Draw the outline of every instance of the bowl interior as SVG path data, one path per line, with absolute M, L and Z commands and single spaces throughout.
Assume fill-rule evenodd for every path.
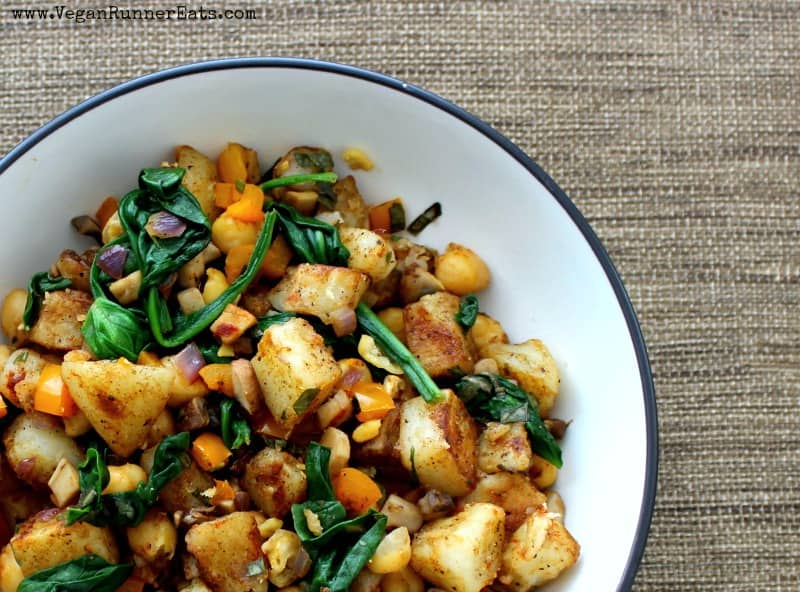
M 106 194 L 122 195 L 135 186 L 138 169 L 172 159 L 175 146 L 188 143 L 215 158 L 228 140 L 258 148 L 263 169 L 294 144 L 319 145 L 332 150 L 340 173 L 349 172 L 339 157 L 346 146 L 365 148 L 377 165 L 371 172 L 353 172 L 366 199 L 374 203 L 401 195 L 412 218 L 436 200 L 442 203 L 444 215 L 417 238 L 420 242 L 442 249 L 450 240 L 474 248 L 488 263 L 494 276 L 490 289 L 480 295 L 481 308 L 501 321 L 513 342 L 541 338 L 556 358 L 562 374 L 561 393 L 554 415 L 573 421 L 564 440 L 565 464 L 556 486 L 566 503 L 566 525 L 583 547 L 579 563 L 547 590 L 611 590 L 620 585 L 636 538 L 641 512 L 649 515 L 645 386 L 623 306 L 591 243 L 568 211 L 516 157 L 477 127 L 413 92 L 344 70 L 254 65 L 226 69 L 198 68 L 129 85 L 62 119 L 61 124 L 12 161 L 0 177 L 0 232 L 15 245 L 0 252 L 0 291 L 24 286 L 32 272 L 46 269 L 62 248 L 88 245 L 73 233 L 68 220 L 74 215 L 93 212 Z

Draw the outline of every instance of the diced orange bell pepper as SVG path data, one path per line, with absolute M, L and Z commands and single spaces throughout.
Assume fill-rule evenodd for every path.
M 215 201 L 215 205 L 221 208 L 226 208 L 238 200 L 242 196 L 236 190 L 235 183 L 230 183 L 216 182 L 214 186 Z
M 8 412 L 6 403 L 2 396 L 0 396 L 0 418 L 2 418 L 6 416 Z
M 118 202 L 116 198 L 112 196 L 107 196 L 99 207 L 95 214 L 95 217 L 101 229 L 103 228 L 111 217 L 118 209 Z
M 217 164 L 218 171 L 221 181 L 235 184 L 238 180 L 253 183 L 257 181 L 259 176 L 258 165 L 258 159 L 256 151 L 245 147 L 237 143 L 228 143 L 226 147 L 219 156 Z
M 264 220 L 265 216 L 263 211 L 264 201 L 264 194 L 260 187 L 256 185 L 247 184 L 239 199 L 227 207 L 226 212 L 233 218 L 246 222 L 260 222 Z
M 263 259 L 259 275 L 274 280 L 282 278 L 285 273 L 293 254 L 291 248 L 286 240 L 282 235 L 278 235 L 273 241 Z M 252 255 L 254 248 L 254 244 L 240 244 L 232 247 L 227 254 L 225 264 L 225 273 L 228 283 L 232 283 L 235 279 L 239 277 L 247 265 Z
M 42 369 L 34 394 L 34 410 L 62 417 L 70 417 L 76 414 L 78 409 L 61 377 L 61 364 L 46 364 Z
M 134 576 L 131 576 L 124 581 L 118 588 L 116 588 L 115 592 L 142 592 L 145 586 L 145 582 L 139 579 Z
M 385 417 L 388 412 L 395 408 L 395 404 L 388 392 L 380 385 L 374 382 L 358 382 L 349 389 L 357 400 L 360 410 L 356 417 L 359 421 L 364 422 Z
M 227 480 L 215 480 L 215 490 L 212 499 L 212 504 L 217 505 L 221 502 L 234 500 L 235 496 L 235 492 Z
M 405 222 L 405 213 L 403 206 L 402 199 L 398 197 L 370 208 L 369 213 L 370 227 L 373 231 L 385 233 L 396 232 L 403 229 Z M 402 216 L 396 213 L 393 221 L 392 211 L 392 207 L 400 209 L 395 212 L 402 212 Z
M 163 365 L 160 359 L 155 353 L 148 351 L 143 350 L 139 354 L 137 358 L 137 365 L 150 366 L 154 366 L 158 367 Z
M 230 364 L 220 363 L 206 364 L 199 372 L 201 378 L 210 390 L 221 392 L 226 395 L 232 397 L 234 394 L 233 386 L 232 369 Z
M 232 453 L 226 446 L 222 439 L 214 433 L 206 432 L 198 436 L 193 442 L 191 450 L 191 455 L 200 468 L 207 471 L 212 471 L 217 470 L 223 467 Z
M 383 496 L 381 489 L 370 477 L 360 470 L 350 467 L 345 467 L 334 476 L 332 483 L 335 496 L 351 514 L 361 514 L 374 507 Z

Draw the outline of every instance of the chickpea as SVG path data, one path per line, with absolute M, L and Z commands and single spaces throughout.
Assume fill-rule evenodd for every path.
M 203 299 L 206 304 L 208 304 L 215 300 L 229 285 L 225 276 L 222 272 L 214 268 L 208 268 L 206 271 L 207 279 L 202 294 Z
M 224 212 L 212 223 L 212 241 L 222 252 L 227 254 L 234 246 L 242 244 L 255 244 L 260 228 L 260 223 L 246 222 L 238 220 Z
M 378 545 L 373 556 L 367 566 L 370 571 L 377 574 L 386 574 L 398 571 L 407 566 L 411 557 L 411 543 L 409 533 L 406 527 L 399 527 L 389 532 Z
M 485 347 L 493 343 L 508 343 L 509 340 L 502 326 L 499 322 L 485 314 L 479 313 L 473 326 L 470 330 L 468 335 L 472 340 L 481 356 L 483 356 L 482 352 Z
M 129 544 L 134 554 L 142 558 L 148 563 L 163 563 L 173 557 L 177 546 L 177 530 L 166 513 L 153 509 L 148 512 L 143 520 L 138 526 L 127 528 L 126 533 Z
M 461 296 L 480 291 L 488 287 L 490 279 L 490 272 L 484 261 L 471 249 L 451 242 L 444 253 L 436 257 L 435 264 L 435 276 L 445 287 L 448 291 Z
M 320 438 L 320 444 L 330 449 L 331 453 L 329 464 L 329 471 L 331 475 L 336 475 L 340 470 L 346 466 L 349 460 L 351 451 L 349 438 L 346 433 L 334 427 L 329 426 L 323 432 Z
M 405 333 L 403 313 L 403 309 L 399 307 L 390 307 L 384 309 L 377 313 L 377 315 L 382 322 L 391 330 L 400 341 L 405 342 Z
M 139 465 L 128 463 L 124 465 L 114 466 L 108 466 L 109 476 L 109 480 L 108 484 L 102 493 L 106 494 L 111 493 L 119 493 L 134 490 L 140 482 L 147 482 L 147 476 L 144 470 Z
M 108 220 L 102 229 L 101 236 L 103 244 L 106 244 L 122 235 L 124 231 L 117 211 L 116 210 Z
M 555 482 L 558 475 L 558 468 L 540 456 L 533 454 L 530 471 L 531 479 L 538 489 L 543 490 L 552 486 Z
M 405 567 L 398 571 L 387 574 L 381 579 L 381 592 L 424 592 L 425 585 L 421 577 L 408 567 Z
M 22 322 L 23 314 L 27 300 L 27 291 L 22 289 L 15 289 L 10 291 L 4 300 L 2 306 L 0 313 L 0 324 L 5 335 L 13 343 L 20 343 L 24 340 L 26 333 L 22 328 Z

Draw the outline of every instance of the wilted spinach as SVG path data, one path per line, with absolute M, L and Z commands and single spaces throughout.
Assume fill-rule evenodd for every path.
M 461 299 L 459 311 L 456 314 L 456 320 L 462 327 L 465 331 L 469 331 L 475 323 L 479 312 L 479 305 L 477 297 L 473 294 L 469 294 Z
M 168 483 L 182 472 L 189 462 L 186 452 L 190 443 L 190 437 L 188 431 L 165 437 L 159 444 L 154 455 L 153 464 L 148 480 L 138 484 L 135 490 L 110 494 L 101 494 L 109 480 L 109 473 L 104 458 L 95 446 L 88 449 L 85 461 L 79 465 L 80 496 L 77 505 L 67 509 L 67 524 L 72 524 L 77 521 L 85 521 L 96 526 L 134 526 L 140 523 L 149 509 L 156 503 L 159 493 Z
M 70 279 L 50 276 L 49 272 L 39 272 L 32 276 L 29 283 L 27 299 L 22 318 L 24 330 L 29 330 L 35 323 L 38 318 L 42 301 L 46 292 L 60 290 L 70 287 L 72 283 Z
M 341 241 L 337 229 L 333 226 L 315 218 L 304 216 L 299 213 L 293 208 L 285 204 L 274 202 L 268 205 L 268 209 L 277 213 L 280 225 L 288 242 L 296 254 L 305 262 L 341 266 L 346 266 L 350 253 Z
M 545 426 L 539 414 L 538 409 L 527 393 L 514 383 L 503 377 L 487 373 L 482 373 L 465 376 L 455 385 L 455 389 L 471 414 L 477 419 L 485 421 L 497 421 L 502 423 L 523 422 L 531 438 L 531 445 L 534 452 L 558 468 L 562 467 L 563 463 L 561 450 L 555 439 Z
M 238 449 L 242 446 L 250 444 L 251 438 L 251 429 L 248 423 L 235 406 L 235 402 L 231 399 L 225 398 L 220 403 L 220 423 L 222 439 L 227 447 L 232 450 Z
M 295 530 L 314 563 L 314 568 L 307 580 L 309 592 L 320 592 L 324 587 L 333 592 L 345 592 L 373 555 L 386 530 L 387 517 L 373 510 L 348 520 L 344 506 L 335 498 L 329 474 L 330 450 L 313 441 L 309 446 L 305 462 L 308 482 L 308 501 L 293 505 L 291 511 Z M 305 510 L 313 512 L 319 519 L 323 532 L 315 536 L 308 528 Z
M 31 574 L 22 580 L 17 588 L 17 592 L 114 592 L 129 576 L 134 568 L 133 564 L 111 564 L 101 557 L 94 554 L 87 554 L 77 558 Z

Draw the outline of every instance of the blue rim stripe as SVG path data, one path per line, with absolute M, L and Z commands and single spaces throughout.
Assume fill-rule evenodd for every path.
M 471 126 L 496 143 L 530 172 L 558 201 L 584 236 L 604 270 L 613 289 L 625 318 L 636 354 L 644 397 L 646 424 L 646 464 L 644 488 L 636 534 L 626 567 L 617 589 L 623 592 L 631 588 L 644 552 L 655 503 L 658 466 L 658 430 L 655 391 L 645 342 L 632 304 L 614 264 L 598 237 L 573 202 L 548 174 L 516 145 L 496 130 L 475 116 L 433 93 L 386 75 L 347 65 L 300 58 L 234 58 L 194 63 L 149 74 L 121 84 L 92 97 L 63 113 L 44 125 L 13 148 L 0 162 L 0 174 L 39 142 L 64 125 L 92 109 L 120 96 L 153 84 L 183 76 L 224 69 L 241 68 L 290 68 L 315 70 L 349 76 L 382 85 L 417 98 L 442 110 Z

